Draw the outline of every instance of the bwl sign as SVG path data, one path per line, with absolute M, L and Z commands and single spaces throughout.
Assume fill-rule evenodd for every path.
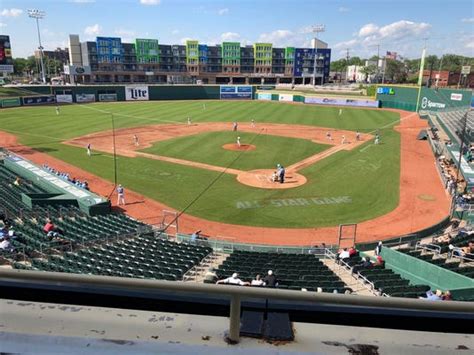
M 125 88 L 126 100 L 129 101 L 136 101 L 149 100 L 149 91 L 147 86 L 126 86 Z

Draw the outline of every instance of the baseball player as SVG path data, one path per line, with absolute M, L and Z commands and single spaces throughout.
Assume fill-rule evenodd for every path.
M 91 146 L 90 142 L 87 146 L 87 154 L 90 158 L 92 154 L 91 150 Z
M 345 135 L 342 135 L 342 137 L 341 144 L 345 144 L 346 143 L 346 139 Z
M 359 141 L 360 141 L 360 137 L 361 139 L 360 134 L 360 133 L 358 130 L 356 133 L 356 140 Z
M 124 189 L 120 183 L 117 188 L 117 205 L 124 204 L 122 205 L 126 205 L 124 197 Z
M 329 131 L 326 133 L 326 137 L 328 140 L 332 140 L 332 136 L 330 132 Z
M 188 125 L 191 125 L 192 123 L 191 119 L 192 118 L 188 117 L 187 122 Z
M 380 138 L 379 134 L 376 134 L 375 137 L 374 144 L 378 145 L 380 142 Z
M 241 139 L 239 135 L 237 138 L 237 143 L 238 147 L 241 147 L 241 144 L 240 139 Z
M 203 103 L 203 110 L 206 110 L 206 105 L 207 104 Z
M 343 115 L 342 114 L 342 110 L 343 111 L 341 107 L 339 110 L 339 116 Z
M 139 146 L 139 140 L 137 135 L 135 133 L 133 137 L 134 143 L 135 146 Z
M 55 109 L 56 111 L 56 115 L 59 115 L 60 113 L 60 108 L 57 104 Z
M 237 131 L 238 127 L 238 123 L 237 122 L 233 122 L 233 131 Z
M 255 128 L 255 120 L 253 119 L 251 119 L 251 127 L 254 128 Z

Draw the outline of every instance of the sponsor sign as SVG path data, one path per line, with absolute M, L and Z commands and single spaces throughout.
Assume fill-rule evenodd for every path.
M 85 66 L 69 65 L 65 65 L 64 68 L 64 73 L 68 75 L 89 75 L 91 74 L 91 70 L 90 66 Z
M 273 90 L 277 87 L 274 85 L 265 85 L 261 86 L 257 86 L 257 90 Z
M 293 102 L 293 95 L 291 94 L 279 94 L 279 101 Z
M 68 94 L 64 94 L 62 95 L 56 95 L 56 102 L 59 103 L 71 103 L 73 102 L 73 98 L 72 95 Z
M 258 93 L 257 98 L 259 100 L 270 100 L 271 102 L 272 98 L 272 94 L 270 93 Z
M 349 99 L 331 98 L 309 97 L 305 97 L 305 104 L 316 104 L 327 105 L 344 106 L 367 107 L 372 107 L 376 108 L 379 107 L 379 100 L 361 100 Z
M 51 95 L 44 96 L 24 97 L 22 98 L 23 102 L 23 105 L 27 106 L 28 105 L 35 105 L 48 104 L 52 104 L 56 102 L 55 96 Z
M 0 72 L 9 73 L 13 73 L 14 71 L 14 66 L 12 65 L 6 65 L 0 64 Z
M 462 101 L 463 95 L 459 93 L 452 93 L 450 97 L 451 100 L 454 101 Z
M 395 95 L 395 92 L 393 88 L 389 87 L 378 87 L 377 90 L 377 94 L 394 95 Z
M 424 109 L 444 109 L 446 106 L 446 104 L 432 101 L 427 98 L 428 97 L 423 97 L 421 101 L 421 108 Z
M 2 108 L 11 107 L 21 106 L 21 102 L 20 98 L 9 98 L 7 99 L 2 99 L 1 102 L 1 106 Z
M 127 101 L 142 101 L 149 100 L 149 93 L 148 86 L 126 86 L 125 89 L 125 96 Z
M 223 99 L 252 99 L 252 86 L 247 86 L 249 85 L 243 86 L 223 85 L 221 86 L 220 87 L 220 98 Z
M 5 35 L 0 35 L 0 72 L 9 73 L 13 73 L 14 70 L 13 65 L 13 61 L 11 49 L 11 45 L 9 36 Z
M 76 94 L 76 102 L 78 103 L 95 102 L 95 94 L 86 94 L 82 93 L 80 94 Z
M 340 196 L 336 197 L 316 197 L 277 199 L 258 200 L 248 201 L 236 201 L 236 208 L 241 209 L 271 208 L 279 208 L 304 207 L 318 205 L 331 205 L 348 204 L 352 203 L 352 198 L 349 196 Z
M 462 66 L 461 73 L 461 74 L 466 75 L 470 74 L 471 68 L 471 66 Z
M 99 94 L 99 101 L 103 102 L 106 101 L 117 101 L 117 94 Z

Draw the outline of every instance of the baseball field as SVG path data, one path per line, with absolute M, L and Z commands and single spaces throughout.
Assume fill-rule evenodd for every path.
M 34 159 L 38 164 L 43 159 L 50 163 L 49 158 L 59 160 L 77 168 L 73 173 L 92 175 L 110 182 L 114 182 L 114 169 L 112 129 L 114 123 L 117 170 L 117 180 L 128 191 L 158 202 L 164 206 L 202 220 L 218 222 L 228 225 L 279 228 L 311 228 L 336 226 L 342 223 L 359 223 L 377 218 L 395 210 L 400 203 L 401 133 L 395 128 L 401 124 L 400 113 L 382 110 L 344 108 L 340 114 L 339 108 L 267 102 L 193 101 L 157 101 L 134 103 L 103 103 L 62 106 L 58 116 L 53 106 L 13 108 L 1 113 L 0 130 L 16 137 L 14 145 L 26 146 L 43 155 Z M 287 169 L 285 185 L 270 181 L 270 176 L 279 163 Z M 237 136 L 244 146 L 251 145 L 253 150 L 236 147 Z M 90 158 L 86 153 L 86 144 L 91 144 L 93 153 Z M 380 144 L 373 144 L 376 133 L 380 136 Z M 238 131 L 232 131 L 232 122 L 238 122 Z M 134 144 L 133 135 L 139 138 L 138 146 Z M 356 139 L 356 131 L 360 132 L 360 140 Z

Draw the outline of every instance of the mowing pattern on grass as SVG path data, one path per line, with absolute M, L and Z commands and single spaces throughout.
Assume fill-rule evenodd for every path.
M 180 210 L 188 206 L 198 195 L 202 196 L 188 208 L 187 213 L 211 220 L 244 225 L 287 227 L 306 227 L 327 226 L 343 223 L 364 221 L 384 214 L 394 209 L 399 201 L 400 135 L 391 128 L 398 122 L 398 114 L 378 110 L 345 109 L 343 115 L 338 117 L 338 108 L 254 102 L 207 102 L 205 111 L 200 102 L 173 102 L 122 103 L 63 106 L 59 117 L 55 114 L 54 107 L 42 107 L 11 109 L 0 120 L 0 128 L 18 135 L 21 142 L 109 180 L 113 180 L 113 160 L 109 154 L 97 153 L 90 159 L 83 148 L 64 145 L 61 141 L 87 134 L 111 129 L 111 114 L 102 111 L 114 112 L 115 127 L 119 128 L 164 123 L 185 123 L 190 115 L 194 122 L 249 122 L 254 118 L 258 125 L 262 122 L 296 124 L 368 132 L 381 128 L 382 144 L 375 146 L 367 144 L 360 149 L 339 152 L 300 171 L 309 179 L 307 184 L 291 190 L 261 190 L 241 185 L 233 176 L 210 171 L 143 158 L 118 157 L 118 177 L 120 182 L 129 188 Z

